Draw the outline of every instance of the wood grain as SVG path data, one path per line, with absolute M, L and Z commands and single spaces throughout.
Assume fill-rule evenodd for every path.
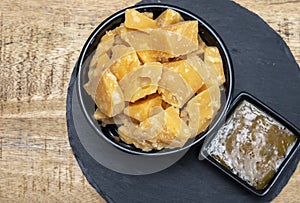
M 135 4 L 137 0 L 118 1 L 114 0 L 107 1 L 103 0 L 67 0 L 63 1 L 55 0 L 49 1 L 28 0 L 22 1 L 0 0 L 0 7 L 0 202 L 105 202 L 89 184 L 83 175 L 73 155 L 68 141 L 65 116 L 65 103 L 69 78 L 78 57 L 80 50 L 88 36 L 99 23 L 117 10 Z M 279 33 L 289 46 L 297 61 L 300 65 L 300 1 L 266 0 L 236 0 L 236 2 L 254 12 L 264 19 L 271 27 Z M 300 168 L 299 166 L 287 185 L 274 202 L 299 202 Z

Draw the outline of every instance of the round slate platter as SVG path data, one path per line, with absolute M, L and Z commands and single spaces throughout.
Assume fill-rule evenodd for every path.
M 77 68 L 75 67 L 70 81 L 67 99 L 67 117 L 69 140 L 75 156 L 83 172 L 91 184 L 107 202 L 230 202 L 267 202 L 273 199 L 281 191 L 296 168 L 300 157 L 300 152 L 298 151 L 287 167 L 287 171 L 280 177 L 277 183 L 265 197 L 259 198 L 246 191 L 230 178 L 206 161 L 198 161 L 197 157 L 201 146 L 196 146 L 190 149 L 180 160 L 170 167 L 162 171 L 153 174 L 136 176 L 121 174 L 105 168 L 94 159 L 90 155 L 83 146 L 76 131 L 78 128 L 89 130 L 89 126 L 80 121 L 78 117 L 74 116 L 80 114 L 80 108 L 72 108 L 78 102 L 77 97 L 73 97 Z M 234 86 L 233 97 L 244 91 L 252 94 L 284 117 L 300 129 L 300 97 L 298 93 L 300 86 L 300 70 L 288 47 L 278 34 L 256 15 L 228 0 L 191 0 L 187 1 L 171 0 L 163 1 L 159 3 L 167 3 L 182 7 L 205 19 L 221 36 L 230 52 L 233 64 L 235 82 Z M 149 0 L 140 3 L 158 3 Z

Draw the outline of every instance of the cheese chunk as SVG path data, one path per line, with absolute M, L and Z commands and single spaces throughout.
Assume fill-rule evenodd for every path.
M 95 93 L 100 81 L 103 72 L 106 68 L 106 65 L 110 59 L 106 53 L 105 53 L 98 58 L 98 64 L 97 62 L 96 66 L 89 66 L 89 70 L 88 75 L 89 80 L 84 86 L 85 89 L 88 93 L 90 95 L 94 98 Z
M 163 67 L 163 69 L 161 79 L 159 82 L 159 86 L 158 91 L 161 94 L 164 101 L 178 108 L 180 108 L 193 96 L 194 92 L 194 91 L 184 79 L 184 78 L 179 75 L 178 73 L 173 70 L 166 68 L 168 67 Z
M 130 47 L 127 47 L 123 45 L 117 45 L 112 48 L 112 57 L 110 63 L 110 68 L 111 72 L 115 75 L 118 81 L 120 80 L 126 75 L 132 71 L 138 68 L 140 64 L 140 62 L 136 53 L 134 49 Z
M 169 148 L 171 149 L 179 147 L 183 147 L 184 145 L 190 137 L 191 135 L 188 127 L 179 116 L 179 109 L 178 109 L 174 107 L 169 107 L 169 108 L 165 110 L 165 122 L 163 130 L 155 137 L 149 140 L 148 141 L 153 144 L 152 145 L 155 149 L 159 150 L 165 148 Z
M 217 47 L 210 46 L 206 46 L 204 49 L 204 62 L 208 64 L 213 66 L 217 71 L 218 75 L 217 80 L 218 78 L 219 85 L 223 84 L 225 82 L 225 78 L 223 66 L 222 60 L 221 56 Z
M 100 108 L 97 108 L 93 115 L 93 116 L 95 119 L 100 121 L 104 124 L 118 124 L 116 125 L 126 124 L 132 121 L 131 120 L 127 115 L 120 113 L 122 114 L 117 114 L 117 115 L 113 117 L 109 117 L 107 116 L 98 109 Z
M 170 54 L 165 52 L 152 50 L 141 50 L 136 52 L 139 58 L 143 63 L 152 62 L 163 62 L 169 60 L 167 59 L 174 57 Z
M 174 31 L 165 30 L 161 28 L 155 29 L 150 29 L 143 32 L 139 31 L 132 31 L 121 35 L 121 38 L 137 51 L 152 50 L 164 52 L 176 57 L 190 53 L 198 49 L 198 42 L 195 42 L 191 39 L 181 35 L 181 34 Z
M 124 23 L 127 28 L 135 29 L 139 30 L 143 30 L 151 28 L 157 28 L 156 21 L 148 17 L 148 16 L 133 9 L 127 9 L 125 12 L 125 23 Z
M 189 129 L 179 116 L 179 110 L 173 107 L 169 107 L 169 108 L 149 118 L 137 125 L 132 124 L 121 126 L 118 130 L 121 139 L 126 142 L 134 145 L 144 151 L 149 151 L 153 149 L 160 150 L 164 148 L 172 148 L 181 147 L 184 145 L 191 135 Z
M 158 63 L 147 63 L 142 66 L 126 75 L 119 83 L 123 91 L 125 101 L 135 102 L 136 101 L 148 95 L 152 94 L 156 92 L 158 87 L 158 83 L 161 77 L 162 71 L 162 64 Z
M 189 86 L 194 92 L 195 93 L 203 84 L 204 83 L 197 71 L 195 71 L 193 67 L 188 64 L 187 60 L 181 60 L 179 61 L 170 62 L 168 63 L 164 63 L 164 67 L 170 70 L 174 71 L 182 77 L 186 82 Z
M 183 114 L 187 115 L 188 125 L 193 138 L 194 137 L 200 133 L 205 131 L 210 124 L 215 115 L 220 107 L 220 91 L 219 86 L 215 85 L 203 91 L 196 96 L 191 99 L 187 104 L 187 105 L 183 111 Z
M 104 42 L 100 42 L 97 47 L 97 48 L 91 60 L 90 65 L 89 63 L 90 68 L 95 68 L 98 62 L 99 62 L 99 58 L 103 55 L 107 53 L 113 46 L 114 40 L 112 39 L 110 39 Z
M 169 9 L 167 9 L 156 18 L 157 25 L 160 27 L 163 27 L 180 22 L 181 21 L 183 21 L 183 19 L 181 15 L 177 12 L 173 10 Z
M 151 151 L 153 148 L 151 144 L 145 140 L 137 140 L 132 136 L 132 132 L 137 128 L 137 126 L 133 124 L 129 125 L 123 125 L 118 128 L 118 133 L 120 137 L 121 140 L 128 144 L 132 144 L 137 148 L 141 149 L 144 151 Z
M 109 117 L 112 117 L 122 112 L 125 106 L 124 98 L 123 93 L 118 83 L 116 77 L 108 70 L 110 69 L 106 69 L 103 73 L 94 95 L 93 98 L 97 106 L 102 113 Z
M 165 30 L 175 33 L 183 38 L 187 39 L 196 46 L 198 46 L 198 21 L 192 20 L 194 21 L 185 21 L 174 24 L 168 26 L 163 28 Z M 179 39 L 179 43 L 181 43 L 180 41 Z
M 160 95 L 156 94 L 154 95 L 152 95 L 145 99 L 139 100 L 134 103 L 129 103 L 129 107 L 128 105 L 124 110 L 124 113 L 132 118 L 133 118 L 141 122 L 141 121 L 145 120 L 155 113 L 161 109 L 162 111 L 161 103 L 162 105 L 162 99 Z
M 195 55 L 191 55 L 187 57 L 187 62 L 199 75 L 206 86 L 204 89 L 213 85 L 218 85 L 218 73 L 214 67 L 205 63 L 199 56 Z

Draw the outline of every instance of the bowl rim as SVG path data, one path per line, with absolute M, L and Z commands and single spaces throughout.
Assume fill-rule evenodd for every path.
M 167 155 L 183 151 L 188 149 L 204 140 L 207 135 L 214 131 L 216 127 L 218 127 L 220 122 L 224 120 L 224 118 L 227 113 L 232 100 L 233 84 L 234 86 L 233 75 L 232 61 L 228 49 L 222 39 L 212 26 L 209 25 L 205 20 L 191 12 L 183 8 L 169 4 L 155 3 L 150 3 L 148 4 L 138 4 L 133 6 L 127 7 L 113 14 L 101 22 L 94 30 L 90 35 L 84 45 L 82 49 L 76 66 L 77 66 L 76 77 L 77 77 L 76 84 L 76 89 L 80 105 L 80 107 L 84 113 L 85 117 L 90 125 L 98 135 L 100 135 L 103 139 L 119 149 L 125 152 L 136 155 L 152 156 L 156 156 Z M 86 53 L 89 47 L 94 41 L 94 40 L 101 30 L 107 26 L 112 22 L 125 14 L 126 9 L 153 9 L 151 8 L 171 9 L 188 16 L 198 21 L 213 37 L 219 45 L 224 53 L 225 61 L 228 67 L 228 91 L 224 107 L 218 117 L 204 134 L 199 138 L 194 140 L 190 143 L 182 147 L 173 149 L 168 149 L 167 151 L 159 152 L 149 152 L 137 151 L 131 150 L 120 145 L 110 139 L 94 124 L 92 119 L 88 113 L 85 107 L 82 95 L 82 87 L 80 86 L 82 78 L 81 77 Z

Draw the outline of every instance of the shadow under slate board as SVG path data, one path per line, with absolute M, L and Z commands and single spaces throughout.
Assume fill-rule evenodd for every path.
M 234 86 L 233 97 L 237 96 L 241 91 L 245 91 L 255 96 L 295 125 L 300 129 L 300 97 L 298 93 L 300 86 L 300 70 L 288 47 L 278 34 L 273 30 L 261 19 L 255 14 L 229 0 L 189 0 L 185 1 L 175 0 L 161 1 L 159 3 L 166 3 L 184 8 L 204 19 L 216 30 L 224 41 L 231 55 L 234 72 Z M 197 161 L 200 146 L 192 147 L 180 160 L 170 167 L 160 172 L 148 175 L 135 176 L 121 174 L 105 168 L 89 155 L 81 143 L 74 126 L 74 119 L 72 109 L 72 99 L 73 89 L 76 78 L 77 67 L 75 66 L 69 86 L 67 102 L 67 116 L 69 139 L 75 156 L 83 172 L 90 183 L 104 199 L 110 202 L 231 202 L 267 202 L 275 198 L 285 185 L 299 163 L 300 151 L 289 164 L 287 173 L 279 177 L 279 181 L 266 197 L 259 198 L 249 193 L 232 180 L 206 161 Z M 158 3 L 157 1 L 143 1 L 140 3 Z

